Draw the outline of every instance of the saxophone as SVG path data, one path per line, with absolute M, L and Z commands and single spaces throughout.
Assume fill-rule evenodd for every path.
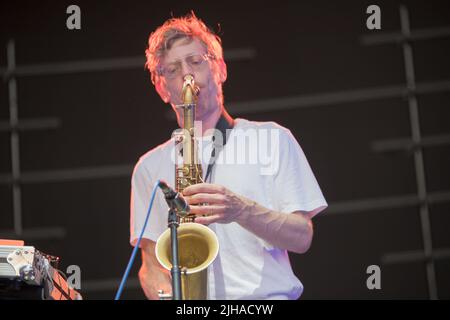
M 207 296 L 207 268 L 215 259 L 218 253 L 219 245 L 217 237 L 211 229 L 195 222 L 195 214 L 190 214 L 178 218 L 180 224 L 178 230 L 179 264 L 182 270 L 181 278 L 182 294 L 182 300 L 205 300 Z M 175 169 L 175 184 L 177 192 L 182 192 L 187 186 L 203 182 L 201 165 L 198 161 L 198 152 L 194 132 L 195 110 L 199 88 L 196 86 L 192 75 L 185 75 L 184 80 L 182 94 L 183 105 L 177 106 L 183 109 L 183 127 L 174 134 L 176 146 L 181 144 L 183 152 L 181 165 L 176 160 Z M 171 246 L 170 229 L 168 229 L 157 239 L 155 250 L 156 256 L 160 264 L 169 271 L 172 267 L 171 260 Z M 160 291 L 160 297 L 169 298 Z

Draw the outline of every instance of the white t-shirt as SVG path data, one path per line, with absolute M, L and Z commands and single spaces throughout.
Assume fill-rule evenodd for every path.
M 267 208 L 288 214 L 295 211 L 304 211 L 311 218 L 327 207 L 327 203 L 304 154 L 299 144 L 289 130 L 273 122 L 256 122 L 237 118 L 224 148 L 218 155 L 212 173 L 212 183 L 219 184 L 236 193 L 253 200 Z M 275 247 L 234 222 L 227 224 L 214 223 L 209 226 L 217 235 L 220 247 L 218 257 L 208 269 L 208 299 L 297 299 L 303 291 L 303 286 L 292 270 L 287 251 Z M 174 141 L 171 139 L 142 156 L 136 165 L 132 176 L 131 209 L 131 231 L 130 242 L 134 246 L 141 232 L 150 200 L 151 191 L 157 179 L 163 179 L 174 187 Z M 158 191 L 146 230 L 143 237 L 155 241 L 167 228 L 167 205 L 161 191 Z M 204 136 L 199 145 L 199 153 L 202 157 L 204 177 L 212 148 L 211 136 Z

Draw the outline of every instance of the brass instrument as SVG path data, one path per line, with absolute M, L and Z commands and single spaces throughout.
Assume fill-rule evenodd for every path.
M 213 231 L 207 227 L 201 224 L 195 223 L 195 214 L 188 214 L 187 216 L 179 218 L 178 236 L 179 258 L 179 264 L 182 269 L 181 281 L 182 289 L 182 300 L 205 300 L 207 297 L 207 268 L 215 259 L 218 253 L 219 245 L 217 237 Z M 183 104 L 177 107 L 183 108 L 184 114 L 183 116 L 184 122 L 182 130 L 175 133 L 175 145 L 182 143 L 183 158 L 182 164 L 175 163 L 175 184 L 177 192 L 181 192 L 188 186 L 202 182 L 202 169 L 201 165 L 198 161 L 198 153 L 197 146 L 194 135 L 194 130 L 195 110 L 199 88 L 195 85 L 193 75 L 185 75 L 182 93 L 182 98 Z M 168 270 L 172 268 L 171 259 L 171 242 L 170 231 L 168 228 L 157 240 L 155 251 L 157 259 L 162 266 Z M 160 291 L 160 297 L 168 297 Z

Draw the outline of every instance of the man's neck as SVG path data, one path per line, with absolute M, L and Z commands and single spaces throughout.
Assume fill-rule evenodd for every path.
M 201 121 L 202 135 L 202 136 L 206 134 L 204 133 L 213 128 L 214 128 L 217 122 L 220 117 L 221 113 L 221 108 L 217 108 L 214 112 L 208 115 L 207 115 L 201 119 L 197 119 L 197 121 Z
M 202 137 L 209 130 L 215 128 L 221 116 L 225 118 L 225 120 L 231 124 L 231 127 L 234 121 L 232 117 L 231 117 L 223 107 L 216 109 L 216 111 L 208 117 L 205 118 L 207 119 L 201 119 L 202 125 Z

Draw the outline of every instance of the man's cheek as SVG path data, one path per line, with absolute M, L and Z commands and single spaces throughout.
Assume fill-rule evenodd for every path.
M 169 92 L 171 97 L 171 101 L 172 101 L 178 104 L 181 103 L 181 90 L 176 88 L 172 86 L 172 87 L 169 88 Z

